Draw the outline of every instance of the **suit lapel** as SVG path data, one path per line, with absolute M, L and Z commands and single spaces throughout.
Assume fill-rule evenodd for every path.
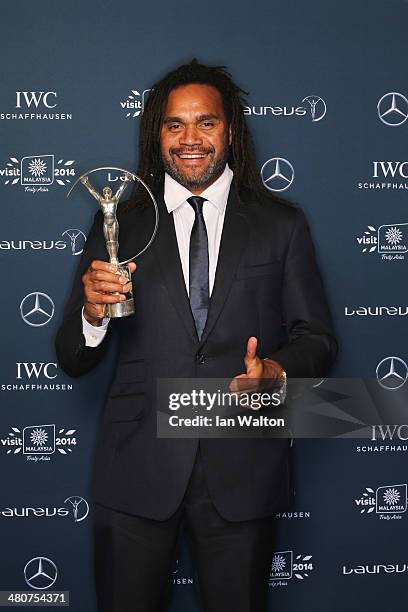
M 168 213 L 162 194 L 158 197 L 158 203 L 160 216 L 158 233 L 153 243 L 152 247 L 158 261 L 163 278 L 166 284 L 171 301 L 178 312 L 187 331 L 195 342 L 199 342 L 188 296 L 185 285 L 177 242 L 174 224 L 173 215 Z
M 206 323 L 200 343 L 199 342 L 187 292 L 185 285 L 179 253 L 174 225 L 173 215 L 168 213 L 162 193 L 158 199 L 160 215 L 158 232 L 152 247 L 156 257 L 171 300 L 179 314 L 187 331 L 194 341 L 201 346 L 205 342 L 214 326 L 221 312 L 230 290 L 233 278 L 248 236 L 248 224 L 244 206 L 238 200 L 235 194 L 234 186 L 232 183 L 226 209 L 214 284 Z
M 230 291 L 233 278 L 243 250 L 246 245 L 248 234 L 248 223 L 245 211 L 245 207 L 238 200 L 235 194 L 234 183 L 232 183 L 228 199 L 225 215 L 220 246 L 213 289 L 211 296 L 209 310 L 206 323 L 200 343 L 200 346 L 205 342 L 214 326 L 221 312 Z

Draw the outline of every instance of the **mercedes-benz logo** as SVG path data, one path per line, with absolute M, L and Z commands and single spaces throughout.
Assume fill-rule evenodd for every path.
M 385 125 L 393 127 L 401 125 L 408 119 L 408 99 L 403 95 L 397 92 L 390 92 L 381 97 L 377 105 L 378 114 L 379 118 Z
M 376 375 L 379 385 L 385 389 L 390 390 L 396 390 L 402 387 L 405 383 L 408 377 L 408 367 L 405 361 L 398 357 L 392 356 L 394 357 L 388 357 L 382 360 L 378 365 L 376 369 Z
M 310 95 L 305 97 L 302 101 L 303 102 L 307 101 L 310 105 L 311 109 L 312 122 L 317 122 L 324 118 L 327 109 L 325 101 L 319 96 L 315 95 Z
M 67 229 L 62 234 L 63 237 L 66 236 L 69 238 L 71 249 L 72 255 L 76 256 L 81 254 L 83 251 L 84 245 L 86 241 L 86 236 L 81 230 L 75 229 Z
M 88 516 L 89 512 L 89 507 L 88 503 L 84 498 L 77 496 L 72 496 L 64 500 L 64 504 L 68 502 L 72 505 L 72 509 L 75 522 L 80 522 L 84 520 Z
M 264 185 L 268 190 L 276 192 L 284 191 L 290 187 L 294 179 L 294 169 L 292 165 L 288 160 L 278 157 L 270 159 L 264 163 L 261 169 L 261 177 Z
M 40 292 L 33 292 L 24 297 L 20 305 L 20 311 L 23 321 L 30 326 L 44 326 L 52 319 L 55 308 L 52 299 L 44 293 Z
M 50 588 L 55 582 L 57 580 L 58 572 L 57 568 L 54 562 L 48 558 L 42 557 L 36 557 L 27 562 L 24 568 L 24 575 L 27 585 L 36 590 L 44 590 Z

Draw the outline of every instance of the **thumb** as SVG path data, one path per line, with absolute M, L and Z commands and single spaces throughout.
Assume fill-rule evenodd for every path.
M 246 356 L 245 354 L 244 362 L 247 369 L 253 365 L 255 360 L 256 360 L 257 338 L 255 337 L 250 337 L 248 340 L 247 345 Z

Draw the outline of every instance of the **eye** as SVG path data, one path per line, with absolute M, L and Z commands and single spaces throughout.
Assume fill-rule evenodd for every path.
M 214 122 L 208 121 L 206 121 L 201 123 L 201 126 L 205 128 L 210 128 L 214 126 Z
M 171 123 L 173 124 L 169 124 L 168 127 L 169 130 L 173 131 L 177 130 L 181 128 L 181 124 L 177 123 Z

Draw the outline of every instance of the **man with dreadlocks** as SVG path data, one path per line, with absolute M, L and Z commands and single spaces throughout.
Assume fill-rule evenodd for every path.
M 119 301 L 128 288 L 106 261 L 102 214 L 98 212 L 88 238 L 56 343 L 58 358 L 67 374 L 81 376 L 100 362 L 115 332 L 119 337 L 118 363 L 99 431 L 93 483 L 95 507 L 95 569 L 98 605 L 102 612 L 150 612 L 164 610 L 167 600 L 180 525 L 186 525 L 197 567 L 202 602 L 207 612 L 263 612 L 266 608 L 267 582 L 274 544 L 275 514 L 288 506 L 292 495 L 288 439 L 253 438 L 181 439 L 156 437 L 156 380 L 162 378 L 227 378 L 254 391 L 267 379 L 283 387 L 286 377 L 324 377 L 335 359 L 336 342 L 307 224 L 302 211 L 272 196 L 263 187 L 256 165 L 253 145 L 244 117 L 242 92 L 224 67 L 209 67 L 194 60 L 175 69 L 153 86 L 141 118 L 138 174 L 156 194 L 160 210 L 159 231 L 152 247 L 136 264 L 128 264 L 133 275 L 136 315 L 111 321 L 104 319 L 104 304 Z M 153 208 L 136 187 L 129 200 L 117 209 L 121 232 L 121 260 L 130 257 L 135 244 L 142 243 L 155 218 Z

